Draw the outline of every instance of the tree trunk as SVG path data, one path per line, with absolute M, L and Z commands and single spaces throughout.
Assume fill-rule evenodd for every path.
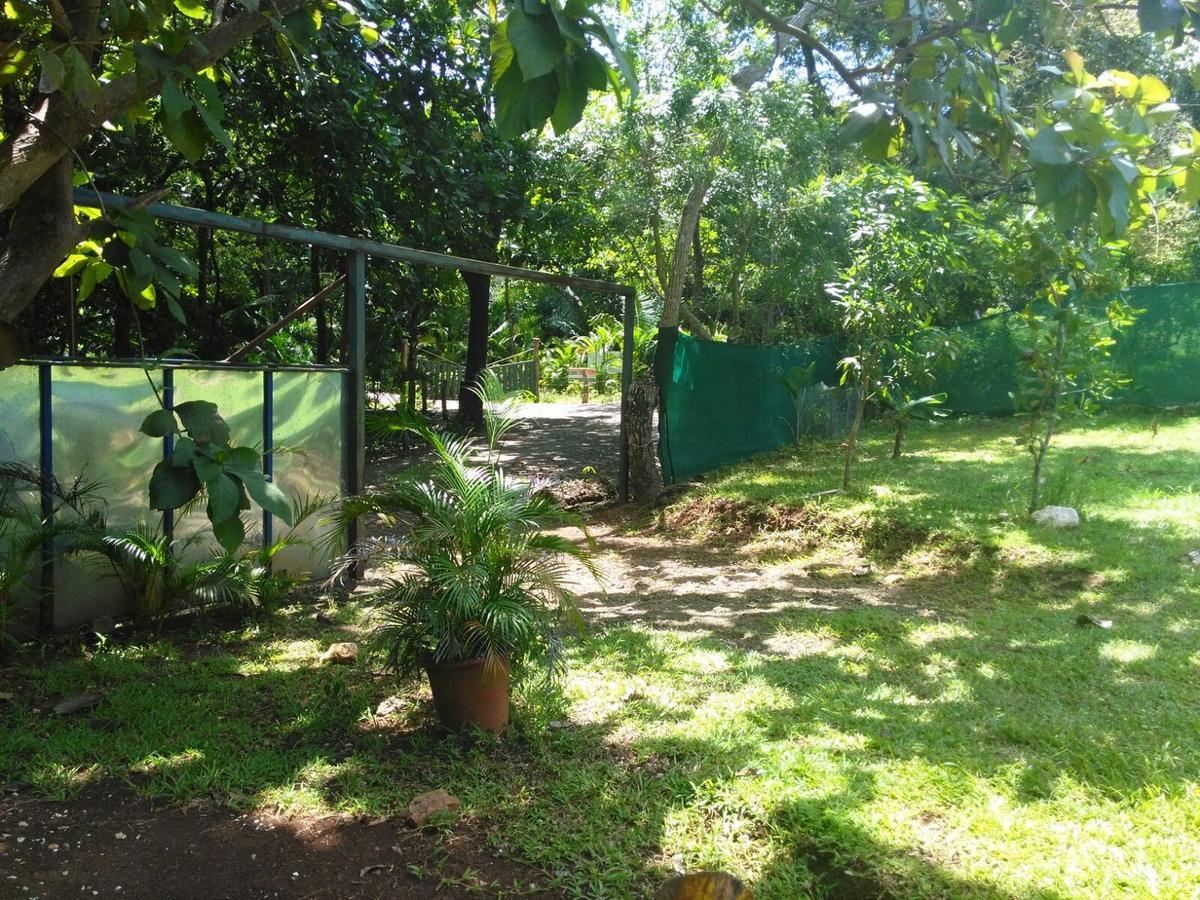
M 865 386 L 870 383 L 869 378 L 865 376 L 861 380 L 855 418 L 846 442 L 845 449 L 843 472 L 843 490 L 848 490 L 851 484 L 851 475 L 858 437 L 863 420 L 867 396 Z
M 0 243 L 0 321 L 15 322 L 18 316 L 36 296 L 55 269 L 69 253 L 87 234 L 86 228 L 76 223 L 73 210 L 71 157 L 62 157 L 22 195 L 15 208 L 6 239 Z
M 626 428 L 629 445 L 629 458 L 630 466 L 629 485 L 632 498 L 636 500 L 652 500 L 662 490 L 662 479 L 655 454 L 654 414 L 658 404 L 658 387 L 652 368 L 634 379 L 630 387 L 626 416 Z
M 483 407 L 481 399 L 471 388 L 478 386 L 480 377 L 487 365 L 487 346 L 489 331 L 490 276 L 466 272 L 461 273 L 467 286 L 469 298 L 469 320 L 467 350 L 465 369 L 460 389 L 458 419 L 473 430 L 481 431 L 483 427 Z
M 901 457 L 902 451 L 902 442 L 904 434 L 908 424 L 906 419 L 900 419 L 897 423 L 892 456 L 891 459 L 897 459 Z

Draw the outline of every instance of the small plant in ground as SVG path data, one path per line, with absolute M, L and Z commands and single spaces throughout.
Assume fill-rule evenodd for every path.
M 1089 312 L 1068 297 L 1065 285 L 1051 287 L 1048 310 L 1030 305 L 1020 314 L 1026 332 L 1017 402 L 1024 419 L 1020 432 L 1021 441 L 1033 459 L 1029 512 L 1035 512 L 1042 504 L 1044 466 L 1052 440 L 1064 421 L 1075 414 L 1092 415 L 1117 387 L 1128 382 L 1111 364 L 1111 350 L 1120 331 L 1133 324 L 1138 313 L 1118 297 L 1107 304 L 1102 315 Z
M 79 479 L 66 485 L 52 475 L 18 462 L 0 462 L 0 654 L 16 640 L 11 632 L 12 618 L 23 607 L 39 600 L 38 570 L 41 565 L 43 546 L 52 546 L 55 553 L 60 555 L 96 548 L 104 532 L 104 511 L 96 483 Z M 39 500 L 44 496 L 50 499 L 50 517 L 43 517 Z
M 178 554 L 188 542 L 180 543 L 145 525 L 138 526 L 106 536 L 103 540 L 105 553 L 133 606 L 135 626 L 157 629 L 167 614 L 189 604 L 201 610 L 214 606 L 251 607 L 257 603 L 258 584 L 253 569 L 244 558 L 228 554 L 217 554 L 198 562 L 183 562 Z
M 886 401 L 889 407 L 888 416 L 895 425 L 895 432 L 892 459 L 898 459 L 902 453 L 902 443 L 904 435 L 913 418 L 925 419 L 945 414 L 937 409 L 946 402 L 948 396 L 945 392 L 916 398 L 912 398 L 905 394 L 887 396 Z

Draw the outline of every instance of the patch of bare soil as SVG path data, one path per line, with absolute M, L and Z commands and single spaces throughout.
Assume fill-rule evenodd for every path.
M 660 517 L 659 530 L 673 534 L 692 534 L 711 539 L 745 540 L 761 535 L 787 535 L 794 551 L 799 552 L 833 544 L 844 544 L 867 559 L 885 563 L 894 563 L 915 550 L 924 549 L 952 558 L 965 559 L 983 548 L 977 541 L 908 523 L 864 517 L 854 518 L 829 516 L 819 505 L 775 506 L 740 499 L 699 495 L 687 497 L 664 510 Z
M 703 543 L 669 537 L 661 530 L 630 534 L 618 518 L 607 516 L 588 525 L 597 546 L 596 564 L 604 581 L 600 585 L 581 567 L 572 572 L 570 587 L 578 596 L 585 618 L 599 627 L 634 624 L 717 637 L 746 648 L 774 652 L 767 644 L 773 632 L 772 622 L 791 610 L 812 609 L 834 612 L 865 606 L 890 607 L 910 616 L 939 617 L 947 614 L 930 603 L 927 592 L 898 574 L 863 566 L 849 558 L 843 566 L 822 565 L 818 571 L 797 560 L 765 561 L 747 542 Z
M 557 897 L 561 894 L 532 888 L 544 880 L 537 872 L 513 865 L 487 848 L 483 837 L 463 821 L 446 837 L 389 822 L 374 823 L 343 816 L 315 818 L 244 814 L 213 806 L 163 806 L 135 796 L 127 786 L 110 781 L 90 786 L 75 800 L 59 803 L 8 793 L 0 801 L 0 898 L 104 897 L 109 898 L 354 898 Z

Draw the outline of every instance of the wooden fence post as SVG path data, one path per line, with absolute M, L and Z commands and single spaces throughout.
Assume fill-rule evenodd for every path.
M 585 404 L 589 402 L 589 391 L 588 370 L 585 366 L 582 371 L 582 402 Z
M 533 393 L 535 402 L 540 402 L 540 360 L 541 342 L 540 338 L 534 338 L 532 347 L 533 371 Z

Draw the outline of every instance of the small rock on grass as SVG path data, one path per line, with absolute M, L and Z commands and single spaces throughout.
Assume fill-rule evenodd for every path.
M 851 573 L 855 577 L 865 577 L 871 575 L 873 570 L 870 565 L 862 565 L 854 568 Z
M 358 647 L 355 642 L 337 642 L 330 645 L 320 658 L 323 663 L 331 664 L 352 665 L 357 661 Z
M 98 705 L 102 699 L 101 695 L 96 693 L 81 693 L 64 699 L 53 706 L 52 711 L 58 715 L 68 715 L 82 711 Z
M 392 696 L 385 699 L 379 703 L 375 711 L 376 716 L 382 718 L 390 716 L 401 711 L 405 705 L 404 699 L 398 696 Z
M 1200 566 L 1200 549 L 1189 551 L 1186 555 L 1186 559 L 1193 565 Z
M 410 821 L 417 827 L 423 827 L 439 814 L 458 811 L 461 807 L 461 801 L 440 787 L 435 790 L 421 794 L 411 800 L 407 807 L 407 814 Z
M 1071 528 L 1080 526 L 1080 518 L 1078 512 L 1073 507 L 1057 506 L 1047 506 L 1032 513 L 1032 519 L 1037 524 L 1054 528 Z

